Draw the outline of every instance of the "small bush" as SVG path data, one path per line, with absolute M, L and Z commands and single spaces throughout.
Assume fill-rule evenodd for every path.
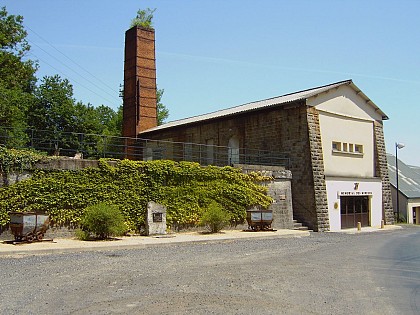
M 222 229 L 228 224 L 230 219 L 230 215 L 222 209 L 220 205 L 216 202 L 212 202 L 205 211 L 204 211 L 200 220 L 200 225 L 206 227 L 212 233 L 217 233 Z
M 111 236 L 119 236 L 123 235 L 126 231 L 126 226 L 124 221 L 124 217 L 117 206 L 104 203 L 100 203 L 95 205 L 87 207 L 81 219 L 81 227 L 83 234 L 81 232 L 78 236 L 83 239 L 83 238 L 88 239 L 92 233 L 98 239 L 105 239 Z
M 75 231 L 75 235 L 77 239 L 81 240 L 86 241 L 91 239 L 90 234 L 90 233 L 84 230 L 80 229 L 76 229 Z

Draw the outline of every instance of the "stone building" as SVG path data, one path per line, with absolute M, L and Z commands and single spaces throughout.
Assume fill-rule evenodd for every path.
M 292 197 L 294 218 L 316 231 L 335 231 L 345 228 L 355 227 L 359 221 L 364 226 L 380 226 L 382 219 L 387 224 L 394 224 L 391 195 L 383 133 L 383 123 L 388 117 L 350 80 L 344 81 L 250 103 L 211 113 L 170 122 L 160 126 L 150 126 L 150 119 L 144 119 L 148 127 L 142 128 L 142 119 L 139 114 L 135 120 L 138 125 L 135 134 L 125 134 L 146 139 L 164 140 L 171 144 L 169 151 L 174 150 L 177 143 L 183 143 L 182 147 L 175 151 L 186 159 L 194 157 L 193 144 L 199 144 L 204 147 L 198 151 L 210 165 L 214 163 L 221 148 L 226 148 L 226 164 L 255 164 L 253 155 L 241 154 L 245 152 L 268 152 L 268 161 L 275 161 L 273 157 L 287 155 L 290 161 L 286 167 L 292 172 Z M 137 98 L 133 106 L 139 107 L 132 112 L 140 113 L 150 111 L 150 102 L 146 103 L 147 108 L 143 109 L 141 99 L 142 89 L 132 92 Z M 145 149 L 144 158 L 153 158 L 158 152 L 151 147 Z M 136 28 L 138 40 L 133 42 L 141 43 L 144 30 Z M 137 65 L 136 73 L 140 73 L 138 81 L 142 80 L 142 67 Z M 137 50 L 137 57 L 140 64 L 143 59 L 141 50 Z M 141 45 L 148 55 L 154 43 L 145 49 L 143 41 Z M 243 160 L 250 157 L 250 161 Z

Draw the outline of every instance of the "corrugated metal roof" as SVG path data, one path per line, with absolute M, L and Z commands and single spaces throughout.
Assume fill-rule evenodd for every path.
M 420 198 L 420 173 L 418 167 L 409 166 L 405 164 L 405 163 L 398 159 L 398 165 L 399 175 L 398 184 L 400 192 L 408 198 Z M 388 166 L 390 181 L 392 186 L 396 187 L 396 165 L 395 156 L 391 154 L 387 154 L 387 158 Z
M 274 106 L 284 105 L 293 102 L 304 100 L 332 89 L 337 88 L 343 85 L 349 85 L 362 97 L 382 115 L 383 119 L 389 119 L 365 94 L 363 94 L 351 80 L 346 80 L 327 85 L 309 89 L 272 98 L 249 103 L 226 109 L 206 114 L 170 122 L 144 131 L 141 133 L 146 133 L 154 131 L 161 130 L 177 126 L 191 124 L 214 119 L 262 109 Z

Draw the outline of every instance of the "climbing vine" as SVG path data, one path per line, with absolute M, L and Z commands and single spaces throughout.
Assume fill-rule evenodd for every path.
M 233 224 L 244 222 L 247 208 L 254 205 L 268 206 L 272 200 L 267 195 L 266 188 L 259 183 L 268 179 L 256 173 L 243 174 L 240 170 L 230 167 L 201 166 L 197 163 L 162 160 L 143 162 L 126 160 L 118 161 L 112 165 L 105 160 L 100 160 L 98 168 L 89 168 L 77 171 L 64 170 L 36 170 L 31 178 L 0 189 L 0 225 L 7 225 L 9 211 L 33 211 L 49 213 L 52 224 L 60 226 L 78 226 L 85 207 L 102 202 L 118 205 L 123 213 L 127 223 L 132 230 L 138 230 L 144 225 L 148 201 L 154 201 L 167 206 L 167 224 L 177 227 L 198 224 L 202 211 L 214 200 L 229 213 Z
M 0 145 L 0 166 L 1 172 L 21 171 L 31 169 L 33 168 L 34 164 L 46 156 L 32 150 L 26 150 L 8 149 L 5 147 Z
M 41 160 L 46 158 L 46 156 L 35 151 L 31 150 L 25 150 L 9 149 L 5 147 L 0 145 L 0 170 L 2 177 L 3 181 L 3 185 L 8 185 L 8 178 L 9 174 L 15 172 L 19 173 L 25 170 L 32 170 L 35 164 Z

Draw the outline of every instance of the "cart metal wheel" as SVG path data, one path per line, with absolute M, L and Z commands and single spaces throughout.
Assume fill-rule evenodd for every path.
M 40 233 L 37 233 L 36 238 L 38 241 L 42 241 L 42 240 L 44 236 L 45 235 L 41 232 L 38 232 Z
M 26 236 L 26 241 L 30 243 L 33 242 L 34 238 L 34 235 L 31 233 Z

